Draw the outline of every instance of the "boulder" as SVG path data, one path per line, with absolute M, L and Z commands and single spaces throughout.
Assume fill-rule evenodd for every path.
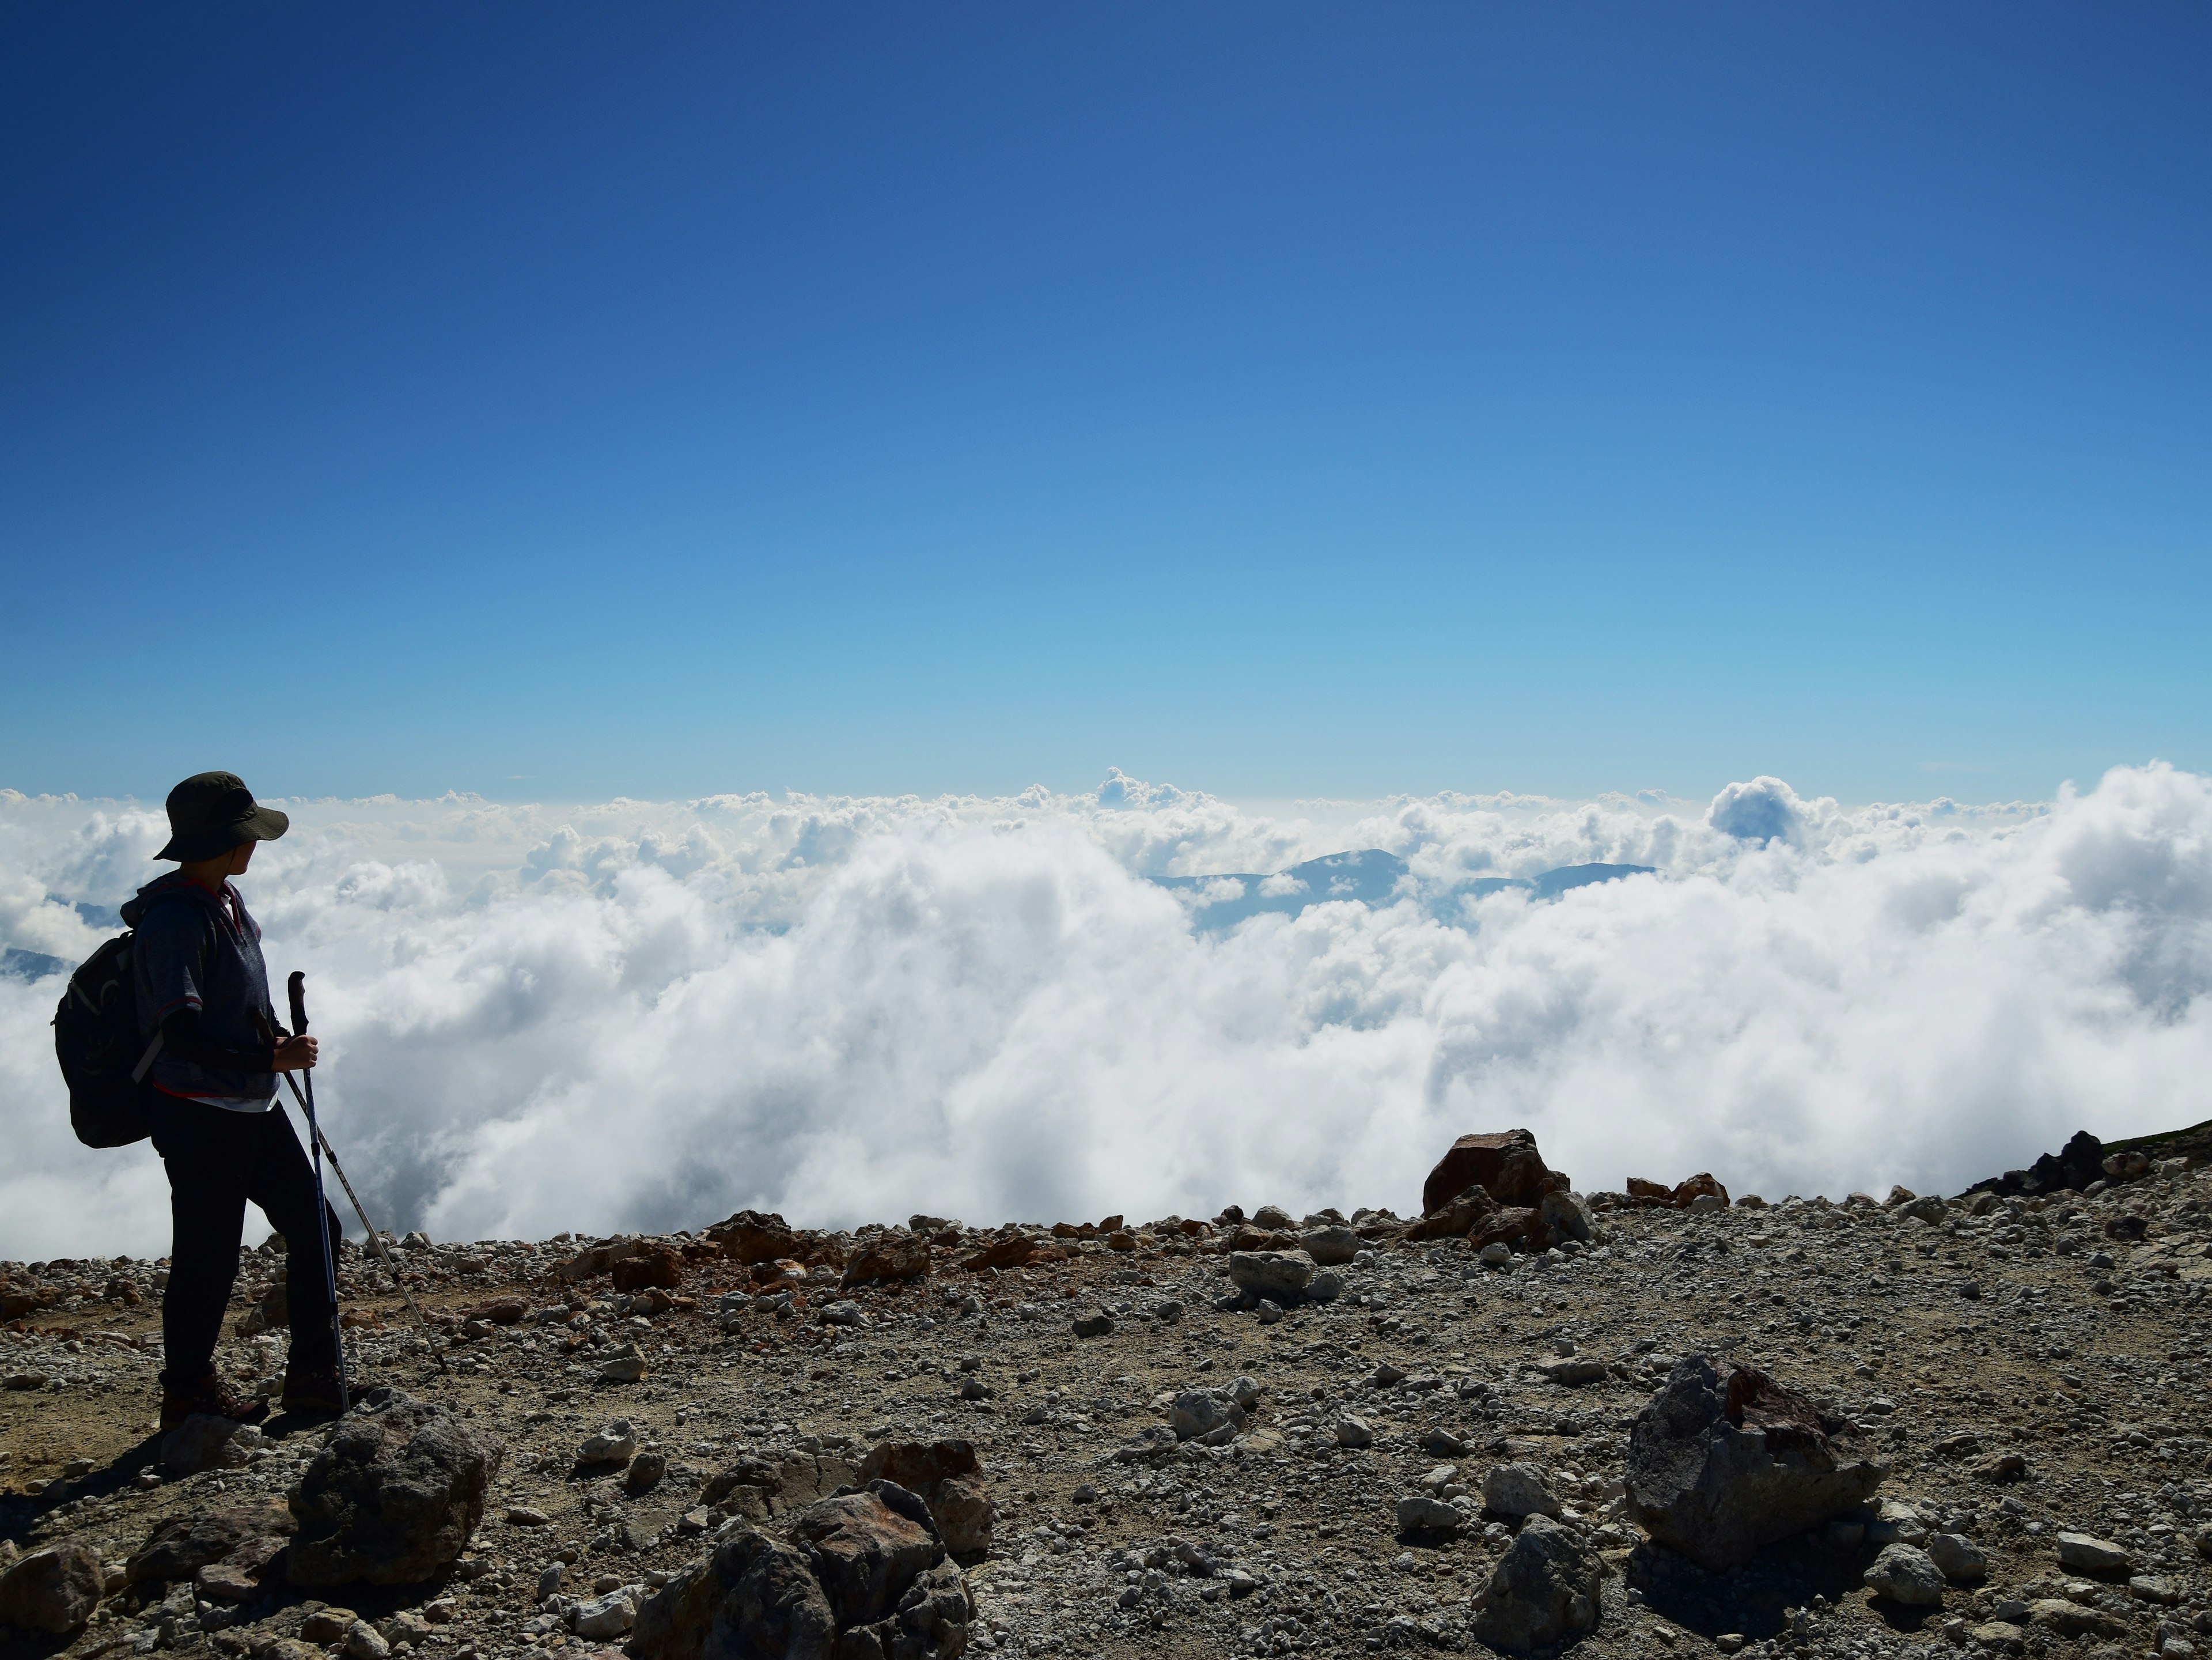
M 802 1260 L 806 1253 L 806 1242 L 778 1215 L 746 1209 L 706 1230 L 707 1238 L 720 1247 L 725 1258 L 746 1265 L 786 1259 Z
M 916 1494 L 925 1503 L 948 1551 L 958 1556 L 990 1548 L 997 1510 L 973 1445 L 966 1440 L 949 1439 L 928 1443 L 887 1442 L 874 1447 L 862 1462 L 855 1479 L 860 1486 L 886 1480 Z
M 1324 1267 L 1341 1266 L 1352 1262 L 1363 1244 L 1358 1235 L 1348 1226 L 1333 1225 L 1310 1230 L 1299 1237 L 1300 1246 L 1315 1264 Z
M 2062 1598 L 2039 1598 L 2030 1603 L 2030 1614 L 2034 1624 L 2067 1638 L 2091 1637 L 2109 1639 L 2124 1636 L 2129 1628 L 2124 1620 L 2088 1605 Z
M 640 1452 L 630 1462 L 623 1476 L 623 1490 L 632 1497 L 640 1497 L 657 1487 L 665 1477 L 670 1462 L 664 1453 L 648 1450 Z
M 1533 1208 L 1541 1196 L 1541 1177 L 1547 1172 L 1532 1134 L 1523 1128 L 1498 1133 L 1460 1136 L 1429 1174 L 1423 1189 L 1423 1216 L 1435 1213 L 1471 1186 L 1480 1187 L 1500 1205 Z
M 1550 1491 L 1540 1471 L 1533 1464 L 1517 1462 L 1493 1467 L 1483 1481 L 1483 1496 L 1486 1510 L 1516 1520 L 1533 1514 L 1557 1517 L 1562 1507 L 1560 1500 Z
M 1449 1237 L 1466 1237 L 1480 1230 L 1501 1208 L 1486 1190 L 1478 1185 L 1471 1185 L 1409 1226 L 1401 1237 L 1409 1243 Z
M 801 1548 L 744 1527 L 707 1558 L 678 1573 L 637 1611 L 628 1652 L 639 1660 L 734 1660 L 736 1657 L 768 1656 L 781 1660 L 830 1660 L 837 1624 L 828 1599 Z
M 1110 1335 L 1115 1328 L 1113 1316 L 1098 1305 L 1091 1304 L 1082 1308 L 1073 1318 L 1072 1329 L 1076 1337 L 1086 1339 Z
M 382 1585 L 410 1584 L 427 1579 L 459 1558 L 482 1518 L 488 1486 L 503 1456 L 503 1444 L 473 1430 L 441 1406 L 411 1399 L 398 1390 L 381 1387 L 367 1391 L 352 1411 L 337 1423 L 289 1499 L 300 1529 L 288 1555 L 288 1577 L 295 1586 L 321 1589 L 361 1582 Z
M 296 1523 L 285 1500 L 274 1499 L 203 1514 L 172 1517 L 159 1523 L 125 1565 L 130 1583 L 162 1583 L 192 1578 L 204 1568 L 234 1559 L 258 1558 L 251 1564 L 255 1569 L 269 1561 L 296 1530 Z
M 1191 1389 L 1177 1393 L 1170 1408 L 1170 1423 L 1179 1440 L 1194 1440 L 1207 1445 L 1225 1444 L 1247 1427 L 1249 1420 L 1243 1406 L 1229 1392 L 1219 1389 Z
M 1278 1251 L 1233 1251 L 1228 1263 L 1231 1281 L 1255 1298 L 1267 1298 L 1285 1305 L 1300 1300 L 1315 1272 L 1316 1262 L 1302 1250 Z
M 172 1475 L 188 1475 L 218 1468 L 244 1466 L 247 1462 L 247 1450 L 232 1439 L 242 1426 L 239 1420 L 195 1413 L 162 1438 L 159 1456 L 163 1466 Z
M 1398 1501 L 1395 1513 L 1401 1532 L 1410 1534 L 1439 1533 L 1455 1530 L 1464 1520 L 1462 1513 L 1448 1502 L 1425 1493 L 1408 1496 Z
M 793 1539 L 805 1553 L 841 1627 L 872 1624 L 893 1611 L 915 1578 L 945 1558 L 944 1545 L 921 1498 L 894 1484 L 878 1480 L 864 1490 L 822 1500 L 802 1512 L 793 1526 Z
M 1911 1545 L 1894 1543 L 1884 1548 L 1863 1575 L 1863 1583 L 1877 1595 L 1907 1607 L 1935 1607 L 1942 1605 L 1946 1583 L 1945 1576 L 1929 1554 Z
M 664 1246 L 612 1263 L 610 1269 L 613 1288 L 619 1292 L 633 1292 L 653 1287 L 672 1290 L 680 1283 L 684 1261 L 678 1250 Z
M 2124 1571 L 2132 1566 L 2132 1560 L 2124 1547 L 2079 1532 L 2062 1531 L 2057 1535 L 2057 1556 L 2062 1566 L 2078 1572 L 2098 1573 Z
M 1047 1248 L 1041 1241 L 1015 1231 L 989 1243 L 960 1260 L 958 1266 L 966 1270 L 1001 1269 L 1022 1266 L 1037 1259 Z
M 638 1444 L 633 1425 L 628 1419 L 619 1419 L 611 1422 L 601 1431 L 588 1438 L 580 1444 L 576 1461 L 582 1465 L 626 1464 L 637 1451 Z
M 1529 1517 L 1476 1600 L 1475 1638 L 1494 1649 L 1523 1652 L 1552 1645 L 1592 1631 L 1598 1622 L 1604 1565 L 1596 1550 L 1565 1526 L 1542 1515 Z
M 100 1602 L 105 1571 L 99 1553 L 88 1544 L 66 1541 L 27 1554 L 0 1576 L 0 1625 L 11 1625 L 27 1631 L 58 1635 L 71 1634 L 84 1627 Z
M 629 1590 L 619 1589 L 575 1605 L 569 1612 L 569 1628 L 578 1635 L 595 1641 L 617 1638 L 632 1627 L 635 1612 Z
M 1765 1545 L 1822 1523 L 1867 1500 L 1888 1473 L 1888 1466 L 1858 1448 L 1844 1423 L 1757 1371 L 1738 1367 L 1723 1386 L 1709 1357 L 1693 1353 L 1679 1362 L 1664 1386 L 1638 1417 L 1632 1431 L 1625 1476 L 1630 1514 L 1654 1539 L 1711 1572 L 1733 1572 Z
M 923 1277 L 931 1271 L 931 1252 L 928 1239 L 907 1232 L 886 1232 L 866 1237 L 846 1262 L 841 1282 L 847 1289 L 866 1282 L 883 1280 L 906 1281 Z
M 2106 1177 L 2103 1165 L 2106 1156 L 2100 1139 L 2082 1130 L 2071 1138 L 2058 1154 L 2041 1154 L 2028 1169 L 2012 1171 L 1975 1184 L 1968 1192 L 1989 1192 L 1999 1196 L 2044 1195 L 2063 1190 L 2079 1191 Z
M 1948 1582 L 1956 1584 L 1979 1584 L 1989 1577 L 1988 1557 L 1979 1546 L 1961 1534 L 1941 1532 L 1929 1538 L 1925 1546 L 1927 1554 Z
M 1528 1251 L 1542 1249 L 1542 1225 L 1540 1210 L 1532 1207 L 1506 1207 L 1493 1211 L 1468 1237 L 1470 1245 L 1480 1253 L 1496 1244 L 1511 1250 Z
M 747 1656 L 792 1660 L 952 1660 L 966 1650 L 974 1609 L 959 1569 L 949 1558 L 920 1498 L 892 1482 L 879 1480 L 811 1505 L 798 1517 L 789 1542 L 742 1527 L 709 1556 L 678 1574 L 638 1612 L 628 1651 L 634 1660 L 740 1660 Z
M 1554 1246 L 1570 1239 L 1588 1244 L 1596 1234 L 1595 1219 L 1584 1197 L 1563 1189 L 1545 1192 L 1538 1207 L 1547 1246 Z

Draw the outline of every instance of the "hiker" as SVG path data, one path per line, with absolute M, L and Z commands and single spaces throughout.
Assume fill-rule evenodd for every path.
M 161 1039 L 146 1079 L 154 1087 L 152 1140 L 165 1164 L 172 1193 L 173 1244 L 163 1308 L 163 1429 L 196 1413 L 250 1421 L 265 1414 L 266 1403 L 228 1388 L 213 1364 L 221 1324 L 236 1277 L 247 1200 L 258 1206 L 288 1244 L 286 1282 L 291 1340 L 282 1395 L 285 1409 L 336 1412 L 341 1407 L 334 1311 L 315 1229 L 323 1224 L 334 1262 L 343 1236 L 335 1213 L 320 1205 L 310 1164 L 285 1112 L 272 1110 L 280 1072 L 313 1068 L 318 1045 L 313 1037 L 282 1037 L 271 1002 L 258 928 L 231 878 L 246 871 L 258 843 L 285 834 L 287 815 L 258 805 L 237 775 L 209 771 L 180 781 L 166 799 L 172 837 L 155 857 L 178 861 L 179 869 L 149 884 L 121 908 L 122 919 L 137 932 L 132 970 L 141 1040 Z

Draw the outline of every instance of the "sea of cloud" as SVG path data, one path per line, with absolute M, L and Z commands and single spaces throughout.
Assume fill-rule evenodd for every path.
M 696 1225 L 750 1205 L 817 1225 L 947 1213 L 977 1222 L 1212 1213 L 1224 1203 L 1414 1207 L 1426 1168 L 1455 1134 L 1523 1124 L 1586 1189 L 1711 1170 L 1739 1193 L 1957 1189 L 2089 1128 L 2107 1135 L 2172 1127 L 2212 1113 L 2212 780 L 2153 764 L 2038 804 L 1838 806 L 1760 777 L 1698 804 L 1658 798 L 1435 797 L 1253 806 L 1119 775 L 1089 794 L 921 800 L 747 795 L 554 807 L 461 799 L 285 801 L 295 827 L 242 879 L 276 974 L 307 970 L 325 1063 L 318 1076 L 326 1125 L 379 1224 L 465 1238 Z M 167 1186 L 149 1146 L 95 1152 L 73 1140 L 47 1025 L 63 982 L 19 954 L 0 990 L 0 1258 L 166 1250 Z M 106 912 L 149 877 L 165 829 L 158 805 L 0 794 L 0 946 L 75 963 L 112 930 Z M 1171 892 L 1149 877 L 1273 872 L 1313 856 L 1372 847 L 1409 862 L 1395 903 L 1329 903 L 1214 932 L 1193 928 L 1193 908 L 1242 891 L 1232 882 Z M 1469 898 L 1467 883 L 1587 861 L 1657 867 L 1544 903 L 1519 890 Z

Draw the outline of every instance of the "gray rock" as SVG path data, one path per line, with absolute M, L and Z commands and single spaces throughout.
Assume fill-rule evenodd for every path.
M 172 1475 L 187 1475 L 217 1468 L 245 1466 L 248 1452 L 233 1439 L 242 1426 L 237 1420 L 205 1414 L 192 1414 L 162 1438 L 160 1456 L 163 1466 Z
M 1344 1277 L 1331 1268 L 1322 1268 L 1316 1271 L 1306 1287 L 1306 1296 L 1311 1301 L 1318 1303 L 1333 1303 L 1341 1296 L 1345 1286 Z
M 1739 1368 L 1725 1388 L 1708 1357 L 1686 1356 L 1632 1426 L 1625 1477 L 1630 1514 L 1653 1538 L 1711 1572 L 1733 1572 L 1765 1544 L 1820 1524 L 1865 1501 L 1888 1473 L 1888 1465 L 1861 1451 L 1845 1432 L 1845 1426 L 1758 1372 Z
M 743 1528 L 707 1558 L 678 1573 L 638 1611 L 628 1651 L 640 1660 L 708 1660 L 708 1657 L 776 1656 L 781 1660 L 827 1660 L 836 1639 L 837 1620 L 802 1548 Z
M 577 1604 L 569 1613 L 570 1629 L 580 1636 L 592 1639 L 605 1639 L 617 1637 L 632 1628 L 636 1614 L 628 1590 L 618 1590 Z
M 1424 1533 L 1453 1531 L 1457 1529 L 1464 1520 L 1462 1513 L 1447 1502 L 1426 1493 L 1402 1497 L 1396 1504 L 1396 1520 L 1401 1531 L 1409 1533 Z
M 1483 1482 L 1483 1498 L 1486 1509 L 1500 1515 L 1518 1518 L 1532 1515 L 1559 1516 L 1562 1502 L 1549 1489 L 1539 1468 L 1522 1462 L 1492 1467 Z
M 1180 1392 L 1170 1408 L 1170 1423 L 1180 1440 L 1196 1440 L 1206 1444 L 1223 1444 L 1248 1426 L 1249 1416 L 1230 1391 L 1217 1389 L 1194 1389 Z
M 2109 1572 L 2129 1569 L 2132 1565 L 2132 1558 L 2124 1547 L 2081 1532 L 2062 1531 L 2057 1535 L 2057 1556 L 2061 1566 L 2078 1572 Z
M 1563 1386 L 1578 1386 L 1602 1381 L 1608 1372 L 1606 1364 L 1599 1356 L 1576 1355 L 1538 1362 L 1535 1369 L 1551 1383 Z
M 1875 1593 L 1905 1606 L 1932 1607 L 1942 1604 L 1946 1582 L 1944 1574 L 1927 1554 L 1911 1545 L 1893 1544 L 1884 1548 L 1863 1576 L 1863 1583 Z
M 365 1620 L 356 1618 L 348 1627 L 343 1639 L 342 1651 L 348 1660 L 387 1660 L 391 1650 L 385 1639 Z
M 1266 1298 L 1285 1306 L 1300 1300 L 1315 1272 L 1315 1261 L 1303 1251 L 1231 1252 L 1228 1263 L 1231 1280 L 1255 1299 Z
M 2038 1598 L 2030 1604 L 2030 1614 L 2034 1624 L 2068 1637 L 2094 1636 L 2112 1638 L 2124 1635 L 2128 1628 L 2123 1621 L 2096 1608 L 2061 1598 Z
M 126 1576 L 132 1584 L 190 1579 L 203 1567 L 228 1560 L 258 1567 L 270 1560 L 296 1529 L 295 1521 L 283 1499 L 271 1498 L 215 1512 L 175 1515 L 159 1522 L 126 1565 Z
M 587 1465 L 605 1464 L 626 1464 L 637 1451 L 637 1439 L 630 1420 L 618 1418 L 600 1432 L 586 1438 L 580 1445 L 577 1456 L 578 1462 Z
M 1511 1262 L 1513 1254 L 1510 1246 L 1502 1241 L 1495 1241 L 1485 1245 L 1478 1254 L 1478 1260 L 1486 1266 L 1495 1268 L 1505 1267 Z
M 1330 1225 L 1316 1229 L 1301 1236 L 1300 1244 L 1313 1262 L 1324 1268 L 1348 1265 L 1354 1260 L 1362 1243 L 1357 1234 L 1349 1226 Z
M 1102 1308 L 1094 1305 L 1079 1311 L 1072 1321 L 1073 1331 L 1077 1337 L 1086 1339 L 1110 1335 L 1115 1329 L 1115 1320 Z
M 87 1624 L 100 1599 L 104 1580 L 103 1563 L 96 1549 L 83 1542 L 66 1541 L 27 1554 L 0 1576 L 0 1625 L 12 1625 L 26 1631 L 60 1635 L 73 1633 Z
M 891 1482 L 875 1480 L 864 1489 L 822 1500 L 799 1514 L 789 1544 L 744 1528 L 704 1560 L 679 1573 L 639 1612 L 628 1652 L 637 1660 L 733 1660 L 743 1656 L 775 1656 L 779 1660 L 823 1660 L 897 1656 L 902 1660 L 951 1660 L 966 1649 L 973 1609 L 957 1563 L 951 1561 L 920 1498 Z
M 2160 1576 L 2137 1575 L 2129 1579 L 2129 1590 L 2139 1599 L 2161 1606 L 2172 1606 L 2179 1601 L 2179 1591 L 2172 1581 Z
M 333 1429 L 289 1500 L 300 1528 L 287 1556 L 287 1574 L 295 1586 L 319 1588 L 353 1584 L 404 1584 L 426 1580 L 459 1558 L 483 1517 L 487 1489 L 503 1454 L 503 1444 L 473 1430 L 441 1406 L 411 1400 L 398 1389 L 372 1389 Z
M 865 1490 L 824 1499 L 802 1511 L 793 1526 L 793 1539 L 806 1554 L 810 1567 L 825 1593 L 841 1630 L 878 1623 L 896 1612 L 915 1578 L 947 1559 L 942 1540 L 920 1498 L 891 1482 L 878 1481 Z
M 1542 1515 L 1531 1516 L 1497 1566 L 1487 1585 L 1476 1599 L 1475 1638 L 1496 1649 L 1525 1652 L 1593 1631 L 1598 1623 L 1604 1566 L 1596 1551 L 1563 1525 Z
M 1957 1533 L 1938 1533 L 1929 1538 L 1924 1550 L 1948 1582 L 1956 1584 L 1978 1584 L 1988 1578 L 1989 1566 L 1987 1556 L 1974 1541 Z
M 1356 1414 L 1346 1414 L 1340 1418 L 1335 1426 L 1334 1436 L 1339 1445 L 1350 1450 L 1363 1449 L 1371 1445 L 1374 1438 L 1372 1428 L 1366 1420 Z
M 1899 1207 L 1902 1214 L 1925 1224 L 1932 1225 L 1940 1223 L 1948 1213 L 1948 1207 L 1941 1197 L 1931 1195 L 1919 1197 Z
M 1539 1212 L 1547 1241 L 1555 1245 L 1565 1238 L 1588 1243 L 1595 1239 L 1597 1231 L 1594 1216 L 1582 1195 L 1563 1189 L 1545 1193 L 1539 1204 Z
M 624 1474 L 623 1488 L 631 1497 L 640 1497 L 658 1487 L 665 1475 L 669 1462 L 665 1455 L 658 1451 L 641 1451 L 632 1460 Z

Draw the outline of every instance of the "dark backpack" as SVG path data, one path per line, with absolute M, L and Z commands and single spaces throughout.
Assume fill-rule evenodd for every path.
M 71 1127 L 81 1142 L 93 1147 L 123 1146 L 150 1136 L 157 1091 L 143 1080 L 160 1038 L 142 1043 L 138 1030 L 131 956 L 134 935 L 128 932 L 104 944 L 73 973 L 53 1020 L 57 1055 L 70 1091 Z

